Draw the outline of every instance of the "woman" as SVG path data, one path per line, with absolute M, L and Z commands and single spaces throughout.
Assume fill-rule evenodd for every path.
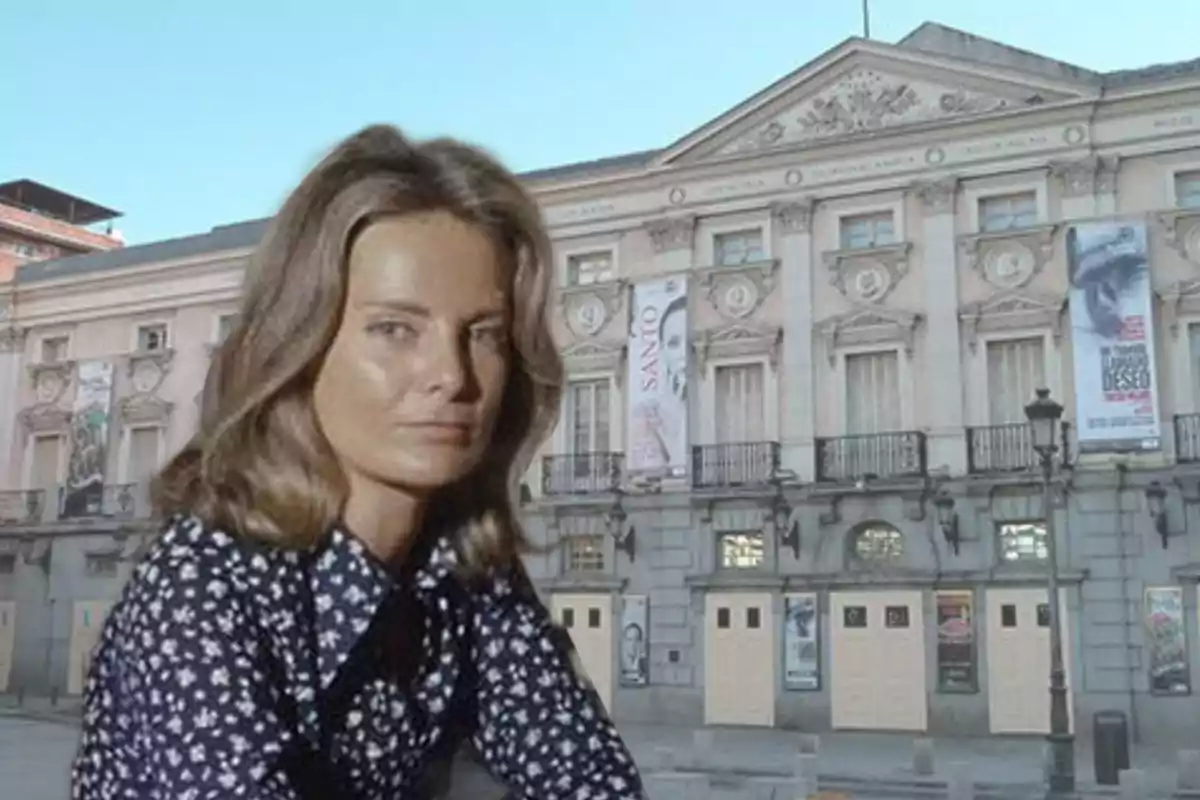
M 346 139 L 302 181 L 275 219 L 248 269 L 239 321 L 211 363 L 198 433 L 158 478 L 157 505 L 171 522 L 139 567 L 107 623 L 87 681 L 83 737 L 73 773 L 73 798 L 413 798 L 427 769 L 468 738 L 489 770 L 518 796 L 528 798 L 641 798 L 638 771 L 589 683 L 577 670 L 569 636 L 554 626 L 524 575 L 518 556 L 526 547 L 510 497 L 529 459 L 552 425 L 563 379 L 547 325 L 549 245 L 535 204 L 509 173 L 483 153 L 450 140 L 411 143 L 393 128 L 375 126 Z

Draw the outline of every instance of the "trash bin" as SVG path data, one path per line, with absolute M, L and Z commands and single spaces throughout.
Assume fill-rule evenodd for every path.
M 1093 722 L 1093 738 L 1094 772 L 1097 785 L 1119 785 L 1119 771 L 1130 768 L 1130 751 L 1128 722 L 1127 715 L 1120 711 L 1107 710 L 1094 713 Z

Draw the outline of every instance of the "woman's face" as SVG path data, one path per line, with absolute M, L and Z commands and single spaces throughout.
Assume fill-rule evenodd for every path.
M 369 225 L 356 239 L 349 255 L 347 294 L 342 322 L 318 375 L 314 391 L 314 407 L 322 430 L 350 476 L 409 490 L 429 492 L 462 478 L 479 463 L 491 439 L 505 389 L 510 361 L 506 271 L 491 240 L 482 230 L 444 211 L 387 217 Z
M 686 314 L 676 311 L 667 315 L 662 324 L 662 349 L 672 390 L 681 395 L 685 386 L 687 359 L 687 343 Z

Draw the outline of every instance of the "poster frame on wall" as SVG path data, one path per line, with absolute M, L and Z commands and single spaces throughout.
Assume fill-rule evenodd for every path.
M 1183 588 L 1179 586 L 1153 586 L 1144 589 L 1144 614 L 1147 680 L 1151 695 L 1161 696 L 1185 696 L 1191 694 L 1191 665 L 1187 618 L 1185 610 Z M 1175 665 L 1174 676 L 1167 685 L 1161 685 L 1155 674 L 1162 665 L 1156 663 L 1163 652 L 1154 646 L 1158 631 L 1165 624 L 1173 625 L 1174 646 L 1178 648 L 1178 660 Z M 1161 619 L 1160 615 L 1165 615 L 1168 619 Z
M 76 366 L 76 389 L 69 432 L 68 473 L 63 485 L 60 512 L 63 518 L 90 517 L 104 515 L 105 476 L 109 451 L 110 422 L 114 384 L 114 370 L 112 362 L 104 360 L 84 360 Z
M 783 596 L 784 612 L 782 616 L 783 634 L 783 644 L 781 649 L 783 684 L 784 690 L 800 692 L 820 691 L 822 687 L 821 605 L 819 595 L 815 592 L 793 592 Z M 793 622 L 799 623 L 802 613 L 808 617 L 806 631 Z
M 690 365 L 689 286 L 687 274 L 678 274 L 636 283 L 632 286 L 626 389 L 628 424 L 624 474 L 633 477 L 686 477 L 690 467 L 688 390 Z
M 1112 219 L 1071 225 L 1066 233 L 1075 407 L 1075 434 L 1080 452 L 1148 452 L 1162 449 L 1154 305 L 1147 226 L 1143 219 Z
M 622 595 L 620 625 L 617 632 L 618 642 L 617 649 L 619 684 L 624 687 L 643 687 L 649 684 L 649 653 L 650 649 L 649 604 L 648 595 Z

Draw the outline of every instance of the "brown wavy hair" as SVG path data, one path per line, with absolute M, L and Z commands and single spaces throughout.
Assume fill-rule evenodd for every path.
M 315 378 L 341 322 L 347 283 L 347 256 L 357 235 L 371 222 L 384 216 L 444 209 L 488 233 L 507 262 L 512 346 L 511 366 L 497 424 L 485 459 L 455 495 L 457 546 L 469 572 L 506 565 L 531 547 L 517 520 L 516 488 L 538 447 L 555 424 L 562 388 L 563 363 L 552 341 L 547 315 L 550 286 L 550 244 L 536 203 L 511 173 L 483 151 L 446 137 L 415 143 L 391 126 L 374 125 L 346 138 L 305 177 L 279 210 L 248 265 L 239 315 L 232 330 L 214 355 L 204 384 L 198 433 L 160 472 L 154 488 L 155 509 L 166 517 L 185 513 L 228 532 L 291 547 L 308 548 L 317 544 L 340 516 L 348 491 L 346 478 L 317 420 L 311 399 Z

